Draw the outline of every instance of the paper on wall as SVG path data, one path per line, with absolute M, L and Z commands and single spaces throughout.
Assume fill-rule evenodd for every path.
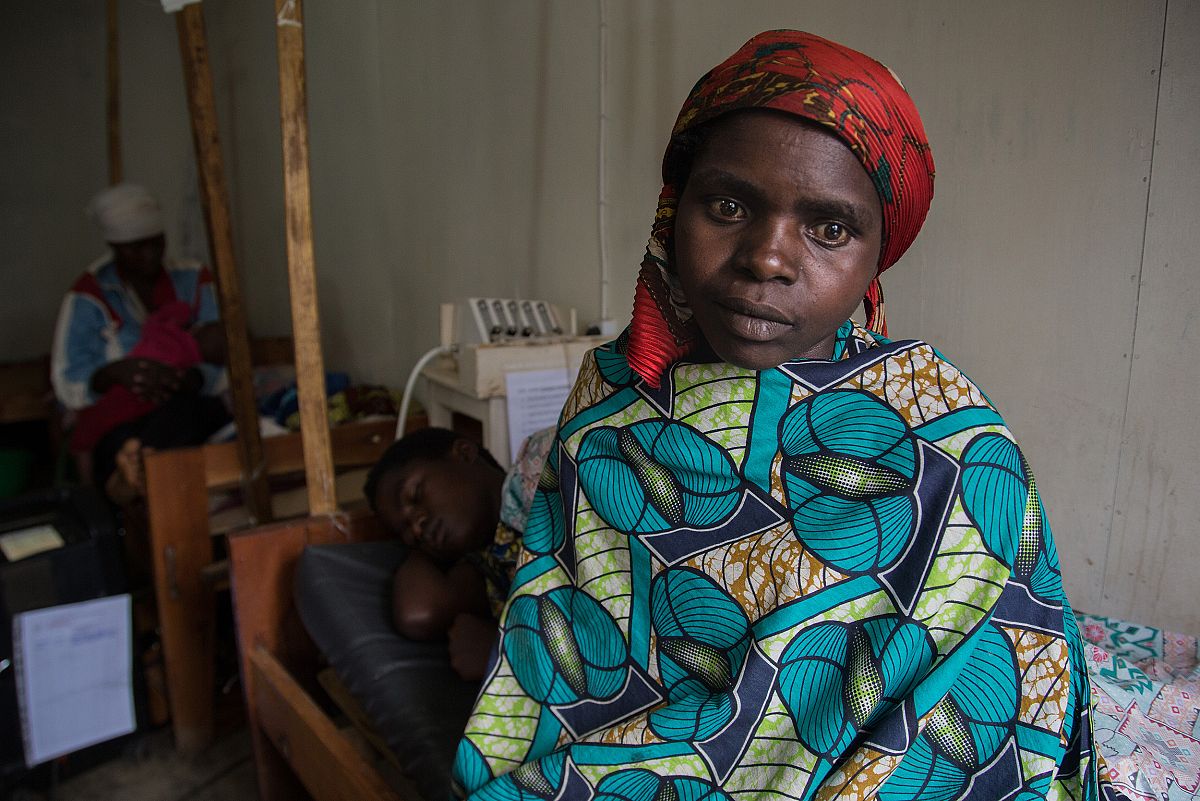
M 510 455 L 510 463 L 515 463 L 520 446 L 528 436 L 542 429 L 556 425 L 571 387 L 570 379 L 567 368 L 508 372 L 505 376 Z
M 202 0 L 161 0 L 164 12 L 169 13 L 174 13 L 180 11 L 184 6 L 199 2 Z
M 29 767 L 133 731 L 136 727 L 132 686 L 131 611 L 130 596 L 126 594 L 25 612 L 13 616 L 13 643 L 19 706 L 26 762 Z

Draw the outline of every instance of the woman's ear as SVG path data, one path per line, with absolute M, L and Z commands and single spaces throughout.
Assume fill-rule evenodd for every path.
M 462 437 L 458 437 L 454 442 L 450 449 L 449 456 L 454 460 L 466 463 L 471 463 L 475 461 L 479 458 L 479 445 L 472 440 Z

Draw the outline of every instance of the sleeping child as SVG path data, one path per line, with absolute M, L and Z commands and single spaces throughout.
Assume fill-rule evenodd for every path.
M 497 636 L 496 619 L 508 593 L 533 488 L 541 471 L 552 433 L 549 429 L 526 440 L 512 471 L 508 476 L 488 451 L 475 442 L 442 428 L 425 428 L 407 435 L 392 445 L 370 472 L 363 492 L 382 523 L 410 549 L 394 574 L 392 609 L 396 630 L 415 642 L 448 638 L 452 665 L 462 678 L 476 681 L 482 678 L 487 658 Z

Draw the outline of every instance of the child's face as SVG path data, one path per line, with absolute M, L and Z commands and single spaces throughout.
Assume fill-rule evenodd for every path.
M 745 111 L 717 121 L 695 159 L 678 207 L 675 225 L 675 266 L 684 292 L 706 341 L 720 359 L 745 368 L 767 369 L 797 358 L 830 358 L 837 328 L 854 312 L 876 272 L 881 246 L 882 224 L 879 198 L 865 170 L 842 141 L 816 127 L 775 113 Z
M 418 459 L 382 476 L 376 491 L 376 506 L 378 514 L 387 529 L 398 536 L 404 544 L 419 549 L 438 561 L 451 562 L 474 550 L 481 548 L 493 538 L 498 518 L 495 487 L 503 478 L 498 471 L 478 469 L 479 465 L 462 461 L 453 451 L 447 456 L 435 459 Z

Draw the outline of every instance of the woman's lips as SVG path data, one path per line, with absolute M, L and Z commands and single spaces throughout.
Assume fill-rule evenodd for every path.
M 777 309 L 761 306 L 733 298 L 726 298 L 715 304 L 730 332 L 741 338 L 752 341 L 765 342 L 774 340 L 792 326 Z

